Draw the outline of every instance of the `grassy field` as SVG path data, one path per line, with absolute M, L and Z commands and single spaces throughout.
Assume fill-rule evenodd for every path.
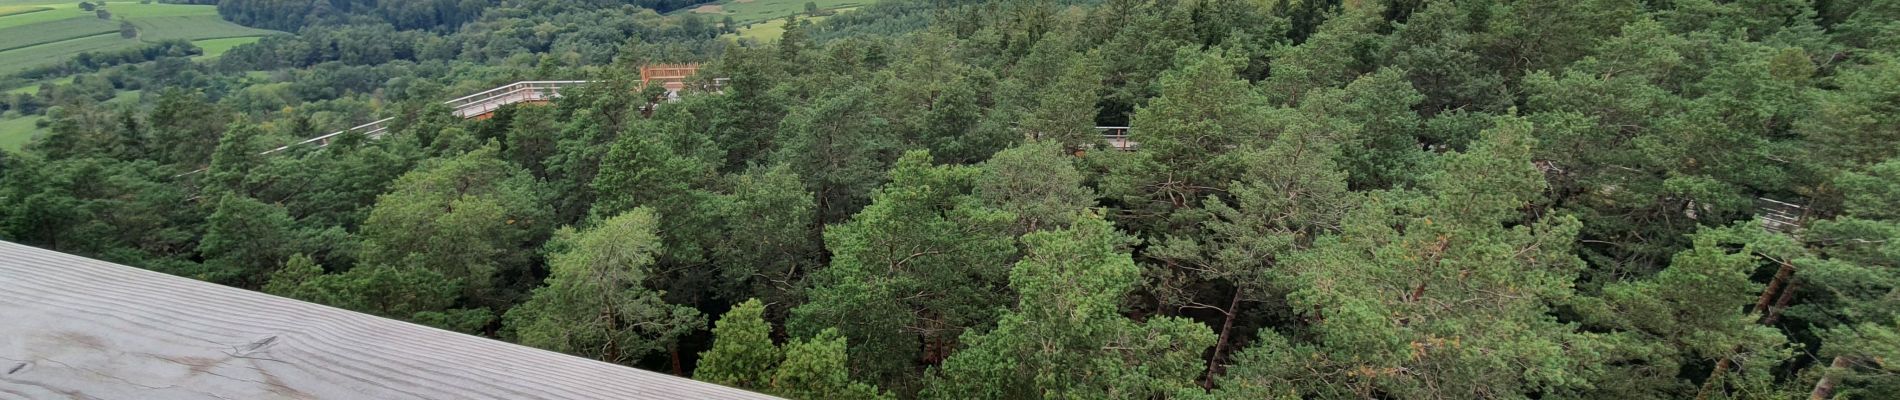
M 120 27 L 117 22 L 92 18 L 73 18 L 26 26 L 0 29 L 0 52 L 78 38 L 118 32 Z
M 54 8 L 39 6 L 0 6 L 0 17 L 31 13 L 36 12 L 49 11 Z
M 218 15 L 193 15 L 189 16 L 165 16 L 143 18 L 132 20 L 141 30 L 140 39 L 147 41 L 170 39 L 198 40 L 264 36 L 280 33 L 273 31 L 246 27 L 224 21 Z
M 23 26 L 74 18 L 97 18 L 93 13 L 80 10 L 74 3 L 48 4 L 36 6 L 30 8 L 44 8 L 42 11 L 23 13 L 17 13 L 4 16 L 0 16 L 0 28 L 7 28 Z M 20 6 L 6 6 L 10 7 L 22 7 Z
M 39 129 L 34 124 L 43 117 L 37 116 L 22 118 L 0 119 L 0 150 L 12 152 L 17 152 L 38 133 Z
M 113 98 L 100 102 L 103 104 L 112 105 L 128 103 L 137 103 L 142 96 L 143 90 L 134 90 L 132 91 L 120 91 L 116 93 Z
M 207 45 L 221 48 L 207 49 L 208 53 L 219 54 L 245 42 L 241 40 L 207 41 L 211 39 L 223 39 L 272 35 L 280 32 L 245 27 L 222 20 L 217 14 L 216 7 L 210 5 L 142 4 L 134 2 L 107 2 L 105 8 L 115 19 L 122 18 L 130 21 L 141 30 L 136 40 L 118 38 L 118 22 L 99 20 L 92 13 L 79 10 L 76 1 L 30 0 L 0 0 L 0 10 L 46 8 L 42 11 L 0 16 L 0 76 L 36 67 L 62 62 L 82 52 L 122 49 L 136 46 L 143 42 L 171 39 L 202 41 Z
M 138 44 L 136 40 L 121 38 L 118 34 L 113 33 L 62 41 L 0 52 L 0 75 L 8 74 L 63 61 L 83 52 L 107 50 L 129 47 Z
M 37 94 L 39 91 L 41 82 L 37 82 L 24 86 L 8 90 L 4 93 L 9 94 Z M 70 84 L 74 79 L 70 76 L 59 78 L 49 82 L 58 85 Z
M 820 9 L 831 10 L 851 8 L 875 2 L 875 0 L 725 0 L 719 2 L 705 5 L 684 11 L 710 15 L 719 18 L 730 15 L 738 24 L 744 24 L 779 19 L 795 14 L 805 13 L 804 5 L 808 2 L 815 3 Z
M 249 37 L 221 38 L 215 39 L 195 40 L 193 43 L 204 50 L 204 54 L 193 58 L 199 60 L 215 58 L 240 45 L 256 42 L 262 38 L 258 36 L 253 36 Z
M 735 36 L 739 38 L 756 40 L 762 42 L 768 42 L 777 40 L 782 37 L 785 30 L 785 19 L 773 19 L 742 26 Z M 801 20 L 816 23 L 825 19 L 825 16 L 801 18 Z M 842 12 L 850 9 L 836 10 Z
M 95 13 L 84 11 L 77 7 L 77 1 L 65 1 L 55 2 L 48 0 L 29 0 L 9 3 L 34 3 L 16 5 L 0 4 L 0 7 L 20 7 L 45 8 L 49 10 L 0 16 L 0 29 L 32 25 L 67 19 L 86 18 L 96 19 Z M 129 19 L 152 17 L 200 15 L 217 15 L 216 6 L 210 5 L 150 4 L 141 4 L 134 2 L 109 2 L 105 8 L 114 18 L 125 17 Z

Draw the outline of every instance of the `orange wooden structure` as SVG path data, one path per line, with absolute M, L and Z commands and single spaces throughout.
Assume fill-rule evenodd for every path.
M 663 85 L 669 92 L 676 92 L 686 87 L 686 80 L 697 72 L 700 64 L 650 64 L 640 67 L 641 87 L 656 83 Z

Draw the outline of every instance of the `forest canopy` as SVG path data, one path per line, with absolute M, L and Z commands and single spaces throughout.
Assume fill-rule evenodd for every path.
M 191 61 L 189 49 L 141 53 L 64 69 L 72 79 L 5 96 L 0 112 L 38 117 L 48 133 L 0 157 L 0 239 L 791 398 L 1549 399 L 1564 398 L 1890 399 L 1900 395 L 1900 73 L 1900 0 L 1324 0 L 882 1 L 812 18 L 788 15 L 774 41 L 740 37 L 730 19 L 692 12 L 693 1 L 511 1 L 223 0 L 218 11 L 230 22 L 297 33 L 266 38 L 211 60 Z M 543 104 L 513 104 L 476 119 L 457 118 L 439 101 L 520 80 L 593 80 Z M 718 90 L 689 90 L 674 100 L 639 85 L 642 64 L 699 63 L 698 83 L 724 78 Z M 346 133 L 323 145 L 261 151 L 391 116 L 381 138 Z M 1112 147 L 1098 127 L 1126 127 L 1132 150 Z M 107 101 L 135 89 L 142 100 Z

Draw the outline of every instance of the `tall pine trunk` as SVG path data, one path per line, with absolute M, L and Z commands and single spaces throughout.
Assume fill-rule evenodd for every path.
M 1792 264 L 1787 262 L 1780 262 L 1781 266 L 1760 295 L 1754 309 L 1755 312 L 1765 312 L 1771 300 L 1787 279 L 1791 277 L 1793 270 Z
M 1234 294 L 1230 303 L 1230 307 L 1225 310 L 1226 316 L 1219 334 L 1216 345 L 1212 354 L 1209 358 L 1206 373 L 1202 385 L 1204 389 L 1211 389 L 1216 375 L 1220 373 L 1219 365 L 1225 349 L 1230 341 L 1231 331 L 1238 314 L 1238 309 L 1243 296 L 1244 290 L 1236 285 Z
M 1793 269 L 1791 263 L 1783 263 L 1781 268 L 1759 298 L 1755 310 L 1765 313 L 1759 322 L 1765 325 L 1772 325 L 1777 322 L 1781 311 L 1787 307 L 1796 288 L 1796 283 L 1792 278 Z M 1719 381 L 1728 370 L 1732 368 L 1733 361 L 1729 356 L 1720 360 L 1698 392 L 1696 400 L 1706 400 L 1714 390 Z M 1771 298 L 1776 298 L 1771 309 L 1768 302 Z M 1775 296 L 1776 289 L 1780 289 L 1780 296 Z M 1781 289 L 1785 281 L 1787 286 Z M 1736 351 L 1740 350 L 1739 346 Z
M 681 360 L 681 355 L 678 347 L 678 343 L 673 343 L 668 346 L 672 370 L 672 374 L 683 377 L 685 376 Z
M 1839 378 L 1834 373 L 1838 370 L 1842 370 L 1849 367 L 1850 361 L 1845 355 L 1834 357 L 1829 367 L 1830 370 L 1819 380 L 1811 392 L 1810 396 L 1810 400 L 1825 400 L 1831 397 Z

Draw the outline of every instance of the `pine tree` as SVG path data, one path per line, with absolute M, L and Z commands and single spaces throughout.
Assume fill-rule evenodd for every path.
M 751 299 L 735 306 L 716 320 L 713 329 L 714 342 L 712 348 L 702 353 L 693 379 L 737 387 L 758 390 L 766 388 L 772 381 L 773 373 L 784 358 L 784 354 L 771 342 L 771 328 L 762 317 L 766 307 L 756 299 Z
M 282 264 L 304 241 L 293 229 L 294 222 L 282 208 L 235 194 L 226 194 L 217 201 L 216 211 L 208 218 L 205 235 L 198 244 L 197 250 L 212 270 L 223 271 L 230 275 L 213 281 L 253 289 L 263 284 L 262 279 Z
M 998 399 L 1022 398 L 1153 398 L 1192 386 L 1201 369 L 1200 355 L 1215 339 L 1206 327 L 1185 319 L 1159 316 L 1140 323 L 1119 314 L 1119 304 L 1138 284 L 1140 270 L 1126 252 L 1117 249 L 1130 241 L 1098 216 L 1079 216 L 1074 224 L 1065 229 L 1030 233 L 1023 238 L 1029 253 L 1010 271 L 1010 285 L 1022 295 L 1015 308 L 1004 314 L 993 331 L 965 334 L 965 348 L 951 356 L 932 377 L 923 398 Z
M 551 213 L 542 199 L 540 184 L 520 168 L 498 158 L 494 147 L 485 148 L 411 171 L 392 183 L 393 191 L 379 197 L 362 226 L 363 247 L 360 258 L 366 264 L 425 268 L 464 282 L 470 298 L 488 305 L 504 303 L 512 296 L 510 284 L 523 278 L 532 260 L 533 247 L 547 238 Z
M 416 268 L 381 266 L 358 266 L 339 273 L 324 273 L 324 268 L 313 259 L 297 253 L 284 262 L 284 267 L 271 274 L 269 282 L 261 289 L 267 293 L 390 318 L 400 319 L 447 330 L 468 333 L 481 333 L 494 318 L 493 313 L 486 308 L 460 308 L 462 280 L 448 278 L 437 272 Z
M 1265 131 L 1264 120 L 1267 103 L 1247 82 L 1236 77 L 1237 61 L 1214 52 L 1188 53 L 1180 66 L 1162 77 L 1160 95 L 1135 112 L 1130 127 L 1141 150 L 1131 155 L 1125 163 L 1114 165 L 1102 184 L 1104 195 L 1123 203 L 1139 234 L 1171 233 L 1197 222 L 1191 219 L 1198 213 L 1176 211 L 1191 208 L 1203 197 L 1221 192 L 1238 176 L 1239 148 L 1257 142 Z
M 735 306 L 715 323 L 713 348 L 704 353 L 695 374 L 695 379 L 765 392 L 796 399 L 874 399 L 889 398 L 872 386 L 853 381 L 848 377 L 846 341 L 835 329 L 825 329 L 810 339 L 792 341 L 781 348 L 772 344 L 770 336 L 771 328 L 762 317 L 765 307 L 755 298 Z
M 652 274 L 651 267 L 662 248 L 657 232 L 658 222 L 652 210 L 641 208 L 607 219 L 594 228 L 577 232 L 566 229 L 550 246 L 554 253 L 549 257 L 550 275 L 545 286 L 536 289 L 528 301 L 508 311 L 504 320 L 516 339 L 524 344 L 611 362 L 628 363 L 648 354 L 671 349 L 682 336 L 704 328 L 705 318 L 690 307 L 668 304 L 662 300 L 663 293 L 645 289 L 645 282 Z
M 874 400 L 891 398 L 873 386 L 850 380 L 847 371 L 847 340 L 834 329 L 825 329 L 810 339 L 789 343 L 784 349 L 785 358 L 772 377 L 770 392 L 796 399 Z
M 265 164 L 266 160 L 260 153 L 266 149 L 258 142 L 262 133 L 256 127 L 243 121 L 236 121 L 226 132 L 211 155 L 210 163 L 200 183 L 205 192 L 214 194 L 235 193 L 249 196 L 251 188 L 246 183 L 246 177 L 250 171 Z
M 1584 388 L 1599 367 L 1594 337 L 1549 317 L 1552 302 L 1565 298 L 1582 264 L 1566 245 L 1574 240 L 1576 220 L 1558 216 L 1530 219 L 1519 210 L 1537 198 L 1545 184 L 1530 161 L 1532 125 L 1518 118 L 1505 118 L 1468 152 L 1450 154 L 1434 162 L 1433 172 L 1421 179 L 1423 192 L 1385 192 L 1374 196 L 1342 219 L 1340 233 L 1317 238 L 1311 248 L 1283 258 L 1269 279 L 1303 320 L 1299 330 L 1285 334 L 1302 339 L 1289 342 L 1263 330 L 1261 342 L 1237 357 L 1240 361 L 1306 360 L 1294 366 L 1251 365 L 1235 367 L 1228 380 L 1255 383 L 1239 387 L 1257 393 L 1287 393 L 1323 397 L 1360 397 L 1378 394 L 1403 398 L 1456 397 L 1519 397 Z M 1318 379 L 1286 379 L 1290 376 L 1312 376 Z
M 722 221 L 722 241 L 712 249 L 713 264 L 721 271 L 722 296 L 737 299 L 748 295 L 761 297 L 770 303 L 793 305 L 797 300 L 803 277 L 821 263 L 822 241 L 817 222 L 813 194 L 806 190 L 792 170 L 784 166 L 758 169 L 726 177 L 728 192 L 719 195 L 716 212 Z M 781 320 L 785 311 L 782 306 L 771 313 Z
M 1083 177 L 1057 142 L 1040 142 L 1026 144 L 1001 151 L 982 164 L 982 174 L 976 177 L 974 183 L 974 195 L 989 206 L 1014 214 L 1016 219 L 1013 234 L 1019 235 L 1038 230 L 1058 229 L 1074 221 L 1075 211 L 1093 206 L 1095 201 L 1093 192 L 1083 185 Z
M 811 100 L 809 106 L 792 109 L 779 126 L 778 150 L 771 159 L 772 163 L 788 165 L 805 181 L 805 186 L 815 192 L 820 222 L 827 223 L 842 221 L 867 204 L 872 193 L 884 180 L 884 174 L 902 153 L 887 121 L 874 117 L 869 99 L 873 92 L 862 86 L 853 86 L 834 95 Z
M 794 309 L 787 329 L 796 337 L 812 337 L 830 327 L 852 341 L 852 369 L 878 381 L 879 386 L 902 391 L 914 365 L 935 363 L 955 348 L 955 340 L 963 331 L 989 325 L 1009 297 L 1005 286 L 1008 260 L 1016 254 L 1013 238 L 1006 231 L 1015 216 L 981 206 L 968 196 L 972 179 L 981 171 L 969 166 L 932 166 L 927 152 L 908 152 L 890 173 L 891 182 L 878 190 L 872 203 L 847 223 L 831 226 L 825 231 L 825 242 L 833 257 L 829 266 L 811 275 L 808 302 Z
M 1277 109 L 1267 126 L 1278 133 L 1267 148 L 1242 150 L 1243 178 L 1231 187 L 1232 204 L 1212 196 L 1202 202 L 1211 219 L 1201 225 L 1204 235 L 1170 236 L 1145 253 L 1169 267 L 1152 291 L 1166 304 L 1184 308 L 1193 305 L 1217 311 L 1223 319 L 1215 324 L 1219 337 L 1208 363 L 1209 377 L 1215 375 L 1239 333 L 1234 324 L 1248 311 L 1245 303 L 1275 299 L 1283 289 L 1268 287 L 1268 276 L 1276 272 L 1280 259 L 1297 250 L 1308 248 L 1317 236 L 1335 232 L 1340 221 L 1359 199 L 1347 191 L 1347 173 L 1337 164 L 1342 157 L 1340 143 L 1353 137 L 1356 131 L 1351 124 L 1316 107 L 1312 110 Z

